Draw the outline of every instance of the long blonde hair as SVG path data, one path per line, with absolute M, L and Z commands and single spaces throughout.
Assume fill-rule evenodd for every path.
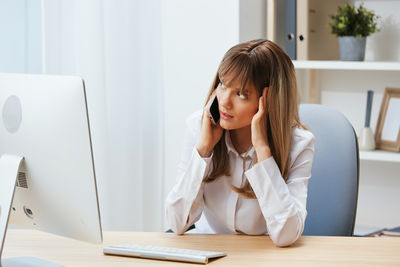
M 260 39 L 238 44 L 227 51 L 220 64 L 207 98 L 207 102 L 213 92 L 218 86 L 222 79 L 229 86 L 230 81 L 226 81 L 225 77 L 235 77 L 236 81 L 240 82 L 242 91 L 249 85 L 254 87 L 260 97 L 264 87 L 269 87 L 267 93 L 266 114 L 264 120 L 267 130 L 267 135 L 268 141 L 272 155 L 279 168 L 283 178 L 286 181 L 288 177 L 288 173 L 290 162 L 290 151 L 292 143 L 292 136 L 294 127 L 300 127 L 305 128 L 300 121 L 298 111 L 298 105 L 299 101 L 296 77 L 294 67 L 290 58 L 279 46 L 272 42 L 264 39 Z M 213 167 L 203 180 L 206 183 L 212 182 L 223 176 L 230 176 L 229 158 L 225 142 L 225 138 L 221 138 L 213 150 Z M 231 185 L 232 189 L 241 195 L 248 198 L 257 198 L 247 179 L 245 185 L 240 188 Z

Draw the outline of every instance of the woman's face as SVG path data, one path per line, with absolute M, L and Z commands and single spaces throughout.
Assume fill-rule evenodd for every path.
M 246 91 L 240 92 L 240 83 L 235 81 L 231 83 L 229 87 L 224 84 L 224 81 L 221 81 L 217 88 L 217 97 L 219 105 L 220 117 L 220 124 L 223 129 L 229 130 L 233 130 L 242 128 L 251 125 L 252 117 L 257 113 L 259 105 L 259 97 L 254 88 L 246 88 Z

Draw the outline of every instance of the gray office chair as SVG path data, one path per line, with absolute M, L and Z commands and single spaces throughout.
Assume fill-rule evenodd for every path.
M 301 104 L 299 109 L 301 122 L 306 125 L 315 137 L 315 144 L 314 159 L 308 187 L 307 209 L 308 215 L 305 224 L 304 235 L 352 236 L 355 222 L 358 195 L 359 173 L 359 167 L 358 144 L 356 135 L 352 126 L 346 118 L 339 112 L 334 109 L 322 105 L 306 104 Z

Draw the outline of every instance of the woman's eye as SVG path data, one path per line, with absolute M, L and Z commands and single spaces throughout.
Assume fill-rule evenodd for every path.
M 237 95 L 242 99 L 246 99 L 249 97 L 245 94 L 241 94 L 240 92 L 237 92 Z

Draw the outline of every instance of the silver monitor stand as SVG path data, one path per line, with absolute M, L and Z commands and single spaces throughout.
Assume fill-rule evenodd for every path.
M 23 158 L 18 156 L 10 155 L 2 155 L 0 158 L 0 267 L 19 267 L 23 266 L 40 267 L 61 267 L 64 265 L 33 257 L 19 257 L 3 259 L 2 256 L 10 214 L 14 196 L 18 174 L 23 163 Z

